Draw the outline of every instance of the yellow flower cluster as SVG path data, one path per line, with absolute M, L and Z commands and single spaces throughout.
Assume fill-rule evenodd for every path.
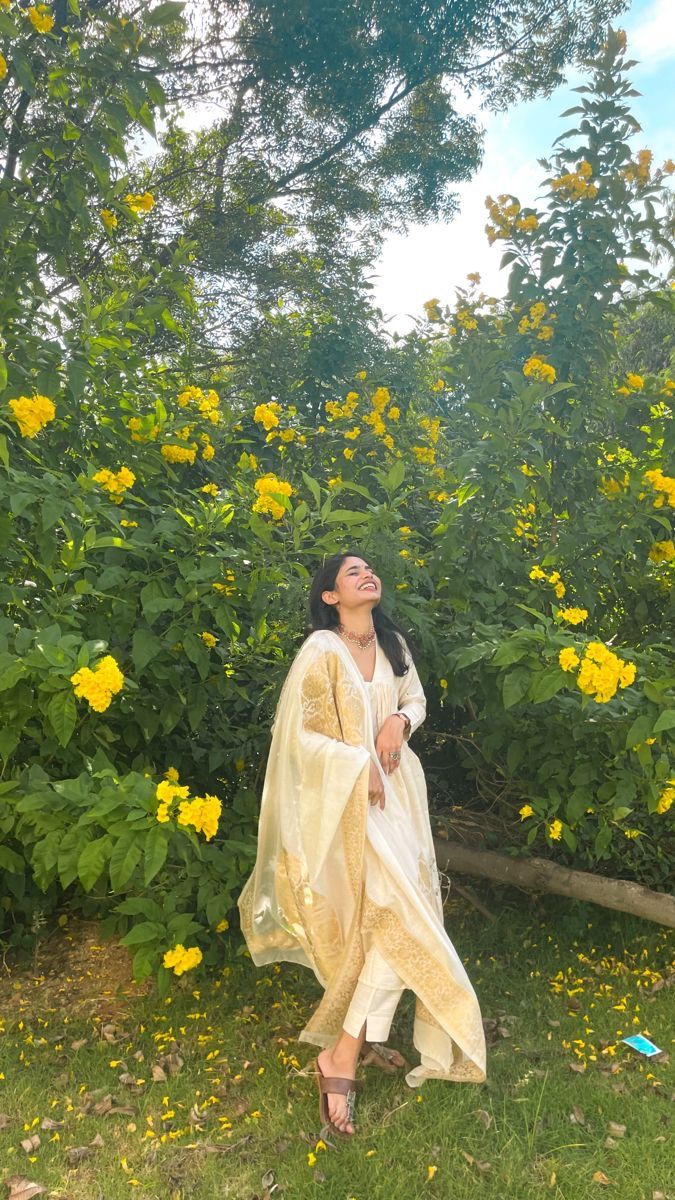
M 254 488 L 258 495 L 251 511 L 270 514 L 275 521 L 282 519 L 286 510 L 284 505 L 279 501 L 279 496 L 290 497 L 294 491 L 290 483 L 280 479 L 273 473 L 267 473 L 255 481 Z
M 103 223 L 110 232 L 118 226 L 118 217 L 112 210 L 106 209 L 102 209 L 99 214 Z
M 341 406 L 337 401 L 327 401 L 325 405 L 325 410 L 329 420 L 334 420 L 342 418 L 350 418 L 354 413 L 359 401 L 359 393 L 350 390 Z
M 0 81 L 4 79 L 8 72 L 8 67 L 7 60 L 1 52 L 0 55 Z
M 22 396 L 9 401 L 9 406 L 22 436 L 32 438 L 49 422 L 55 418 L 55 406 L 51 399 L 43 395 L 36 394 L 31 397 Z
M 631 391 L 638 391 L 643 389 L 644 385 L 644 378 L 637 374 L 628 372 L 626 375 L 626 383 Z
M 530 502 L 525 505 L 521 505 L 519 510 L 522 515 L 517 518 L 514 528 L 515 535 L 536 543 L 538 539 L 535 533 L 529 532 L 532 528 L 532 522 L 525 519 L 528 516 L 534 516 L 536 512 L 536 507 L 534 503 Z
M 101 469 L 92 476 L 93 480 L 101 485 L 114 503 L 120 504 L 124 498 L 127 490 L 133 486 L 136 478 L 131 470 L 123 466 L 117 472 L 113 472 L 107 468 Z
M 281 405 L 273 401 L 257 405 L 254 411 L 254 421 L 263 426 L 266 432 L 279 425 L 279 417 L 278 415 L 281 411 Z
M 236 589 L 233 585 L 235 580 L 235 573 L 230 569 L 224 570 L 224 577 L 227 582 L 222 582 L 218 581 L 213 583 L 212 587 L 216 590 L 220 591 L 229 596 L 235 593 Z
M 131 433 L 131 440 L 137 442 L 146 443 L 157 438 L 160 432 L 160 426 L 154 423 L 149 426 L 146 433 L 139 432 L 143 426 L 143 420 L 139 417 L 132 417 L 127 420 L 126 424 Z
M 124 197 L 124 201 L 134 213 L 138 214 L 151 211 L 155 204 L 155 200 L 152 194 L 148 191 L 141 193 L 129 193 Z
M 586 644 L 584 657 L 580 661 L 580 665 L 576 681 L 579 688 L 585 694 L 591 695 L 598 704 L 611 700 L 619 687 L 624 688 L 634 681 L 636 674 L 636 667 L 634 663 L 626 662 L 601 642 L 593 641 Z M 570 670 L 574 664 L 570 658 L 567 659 L 569 665 L 565 666 L 562 658 L 566 650 L 561 650 L 559 657 L 560 665 L 566 670 Z
M 675 780 L 669 780 L 666 787 L 662 791 L 655 811 L 659 813 L 664 813 L 668 811 L 675 800 Z
M 439 298 L 433 298 L 422 304 L 428 320 L 432 322 L 441 320 L 441 313 L 439 307 Z
M 207 418 L 211 423 L 216 424 L 221 420 L 220 406 L 220 398 L 214 389 L 210 389 L 206 392 L 194 385 L 190 385 L 178 395 L 178 403 L 180 407 L 185 408 L 191 403 L 196 405 L 201 415 Z
M 197 947 L 192 947 L 187 949 L 180 943 L 165 953 L 163 959 L 163 964 L 165 968 L 172 969 L 175 975 L 179 976 L 198 965 L 202 960 L 202 951 Z
M 26 14 L 37 33 L 43 33 L 50 32 L 54 25 L 55 20 L 47 4 L 42 3 L 37 5 L 29 7 Z
M 500 194 L 496 202 L 490 195 L 485 198 L 485 206 L 489 212 L 492 224 L 488 223 L 485 227 L 489 243 L 493 244 L 496 240 L 509 238 L 516 231 L 530 232 L 538 228 L 538 219 L 534 212 L 522 217 L 520 203 L 513 197 L 506 194 Z
M 646 472 L 644 476 L 652 485 L 657 492 L 661 493 L 654 501 L 654 507 L 662 507 L 666 502 L 667 497 L 668 507 L 675 507 L 675 477 L 666 476 L 661 469 L 654 469 Z
M 525 376 L 530 377 L 540 382 L 553 383 L 556 378 L 556 373 L 554 367 L 537 356 L 531 356 L 524 364 L 522 369 Z
M 112 700 L 113 695 L 121 691 L 124 681 L 124 677 L 114 657 L 107 654 L 92 671 L 89 667 L 82 667 L 70 677 L 70 681 L 74 686 L 75 695 L 86 699 L 92 709 L 98 712 L 103 712 L 108 708 Z
M 470 309 L 465 308 L 461 308 L 456 311 L 455 315 L 456 323 L 469 332 L 478 328 L 478 322 Z
M 171 816 L 170 808 L 176 798 L 183 800 L 189 798 L 189 789 L 187 785 L 178 785 L 178 773 L 174 768 L 170 768 L 166 773 L 167 778 L 158 785 L 156 791 L 156 798 L 160 801 L 156 813 L 156 818 L 161 824 L 169 821 Z
M 618 495 L 628 487 L 630 478 L 629 473 L 624 471 L 621 479 L 614 478 L 603 474 L 599 486 L 599 490 L 610 499 Z
M 656 563 L 671 562 L 675 557 L 675 542 L 671 539 L 654 542 L 649 552 L 648 556 L 650 560 Z
M 185 447 L 174 444 L 166 444 L 161 447 L 161 452 L 162 456 L 167 462 L 174 463 L 185 463 L 194 464 L 197 451 L 197 447 L 196 443 L 192 443 L 189 447 Z
M 536 331 L 536 335 L 539 340 L 550 340 L 554 333 L 554 328 L 550 322 L 557 320 L 556 316 L 548 311 L 544 302 L 540 301 L 533 304 L 529 310 L 529 314 L 521 318 L 518 325 L 518 333 L 523 334 Z
M 588 610 L 578 607 L 569 607 L 559 611 L 558 616 L 570 624 L 576 625 L 581 623 L 588 618 Z
M 440 433 L 440 417 L 431 418 L 424 416 L 420 418 L 419 424 L 424 429 L 431 444 L 436 445 L 439 439 Z
M 559 599 L 565 596 L 566 588 L 561 579 L 559 572 L 555 571 L 548 575 L 538 566 L 534 566 L 529 573 L 529 578 L 535 581 L 539 580 L 543 580 L 548 582 L 554 586 L 555 595 Z
M 597 185 L 587 183 L 593 172 L 593 168 L 587 160 L 581 160 L 575 172 L 566 173 L 552 181 L 551 186 L 553 191 L 560 193 L 563 199 L 577 200 L 584 198 L 591 199 L 597 197 L 598 190 Z
M 639 184 L 647 184 L 650 180 L 651 165 L 653 158 L 653 152 L 646 148 L 639 151 L 635 162 L 631 161 L 626 167 L 621 169 L 619 172 L 627 182 L 631 182 L 635 181 Z M 669 164 L 665 163 L 664 169 Z
M 214 648 L 219 640 L 209 631 L 203 631 L 200 636 L 205 645 L 209 648 Z
M 214 795 L 207 794 L 203 797 L 196 797 L 191 800 L 184 799 L 179 805 L 177 820 L 179 825 L 191 826 L 198 832 L 203 832 L 208 842 L 217 834 L 218 824 L 222 810 L 221 801 Z
M 214 498 L 218 495 L 219 490 L 217 484 L 213 483 L 208 483 L 200 488 L 200 491 Z
M 580 661 L 579 657 L 574 648 L 570 646 L 560 650 L 558 658 L 560 667 L 565 671 L 570 671 L 576 668 Z
M 435 462 L 436 453 L 434 448 L 432 447 L 413 446 L 411 450 L 418 462 L 428 465 L 433 465 Z
M 560 840 L 563 827 L 562 822 L 558 819 L 556 819 L 550 823 L 547 829 L 547 833 L 552 840 Z

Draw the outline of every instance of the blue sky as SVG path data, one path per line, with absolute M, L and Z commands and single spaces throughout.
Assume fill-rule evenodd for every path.
M 389 319 L 388 329 L 404 331 L 411 326 L 411 314 L 422 316 L 422 304 L 433 296 L 452 303 L 456 286 L 463 286 L 470 271 L 481 273 L 481 286 L 490 295 L 504 295 L 508 272 L 498 270 L 504 243 L 489 246 L 484 230 L 487 217 L 484 196 L 506 192 L 515 194 L 523 204 L 535 204 L 545 173 L 536 160 L 550 155 L 553 141 L 574 123 L 574 118 L 561 119 L 560 114 L 581 99 L 571 88 L 585 81 L 583 73 L 569 70 L 566 83 L 547 98 L 521 104 L 500 115 L 473 109 L 486 131 L 483 164 L 471 182 L 457 185 L 461 211 L 451 223 L 412 227 L 407 235 L 389 237 L 373 275 L 375 301 Z M 633 87 L 642 94 L 631 99 L 631 110 L 643 129 L 630 141 L 633 152 L 648 146 L 654 153 L 654 165 L 661 165 L 666 158 L 675 158 L 675 0 L 635 0 L 613 24 L 627 30 L 627 58 L 639 60 L 629 73 Z

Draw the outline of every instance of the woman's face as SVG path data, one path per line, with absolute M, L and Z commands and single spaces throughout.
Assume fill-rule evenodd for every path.
M 321 595 L 326 603 L 337 605 L 339 611 L 358 609 L 363 606 L 375 607 L 381 599 L 381 581 L 364 559 L 349 555 L 341 564 L 337 574 L 334 591 L 326 591 Z

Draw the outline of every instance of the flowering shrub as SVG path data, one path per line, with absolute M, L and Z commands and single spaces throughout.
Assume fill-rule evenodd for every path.
M 428 747 L 456 745 L 452 768 L 477 783 L 474 804 L 497 803 L 512 832 L 512 842 L 662 887 L 672 872 L 675 852 L 666 822 L 675 796 L 672 750 L 675 725 L 672 649 L 663 638 L 673 597 L 673 380 L 653 372 L 613 374 L 611 326 L 627 279 L 619 258 L 637 237 L 662 236 L 651 205 L 665 173 L 621 175 L 627 147 L 613 123 L 623 50 L 616 37 L 598 70 L 595 150 L 564 148 L 557 154 L 548 210 L 523 213 L 515 198 L 500 197 L 487 232 L 504 242 L 511 287 L 504 302 L 484 295 L 474 272 L 452 307 L 430 299 L 417 334 L 335 383 L 332 396 L 310 413 L 273 389 L 251 395 L 245 365 L 194 364 L 190 322 L 198 322 L 188 245 L 153 266 L 151 301 L 145 274 L 94 305 L 79 297 L 88 317 L 53 339 L 6 347 L 6 385 L 0 401 L 0 535 L 2 541 L 0 863 L 6 878 L 0 902 L 9 915 L 71 903 L 98 914 L 132 947 L 138 976 L 157 970 L 160 984 L 219 957 L 235 897 L 253 861 L 258 796 L 275 697 L 302 634 L 308 576 L 324 555 L 354 543 L 373 555 L 400 620 L 415 632 L 429 702 Z M 125 222 L 147 220 L 158 198 L 133 179 L 101 189 L 91 209 L 102 239 Z M 672 311 L 674 293 L 640 271 L 632 282 Z

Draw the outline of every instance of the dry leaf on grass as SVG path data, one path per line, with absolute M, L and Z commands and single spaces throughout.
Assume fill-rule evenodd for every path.
M 572 1111 L 569 1115 L 570 1122 L 585 1126 L 587 1124 L 585 1115 L 580 1107 L 574 1104 Z
M 71 1147 L 66 1149 L 66 1154 L 68 1165 L 73 1167 L 77 1166 L 83 1161 L 92 1156 L 92 1149 L 88 1146 Z
M 608 1133 L 615 1138 L 621 1138 L 625 1135 L 627 1126 L 612 1121 L 608 1121 Z
M 607 1186 L 611 1184 L 610 1180 L 603 1171 L 599 1170 L 594 1173 L 592 1177 L 593 1181 L 601 1184 Z
M 20 1144 L 26 1153 L 32 1153 L 39 1148 L 41 1141 L 38 1134 L 34 1134 L 27 1138 L 22 1140 Z
M 0 1112 L 0 1131 L 6 1130 L 10 1125 L 12 1120 L 9 1115 Z
M 5 1180 L 5 1185 L 9 1191 L 6 1200 L 32 1200 L 32 1198 L 46 1192 L 46 1188 L 42 1185 L 38 1184 L 18 1175 L 14 1175 Z
M 167 1082 L 167 1075 L 163 1068 L 158 1063 L 152 1066 L 152 1078 L 154 1082 Z
M 476 1110 L 473 1110 L 476 1117 L 484 1126 L 486 1130 L 490 1128 L 493 1119 L 491 1114 L 490 1114 L 485 1110 L 480 1109 Z
M 62 1129 L 64 1125 L 64 1121 L 54 1120 L 48 1117 L 43 1117 L 40 1123 L 40 1128 L 44 1131 L 52 1131 Z
M 484 1173 L 492 1169 L 492 1164 L 487 1162 L 482 1162 L 463 1150 L 461 1150 L 462 1154 L 470 1165 L 475 1165 L 480 1172 Z
M 71 1049 L 76 1051 L 84 1047 L 87 1043 L 88 1038 L 81 1038 L 83 1039 L 78 1039 L 70 1043 Z

